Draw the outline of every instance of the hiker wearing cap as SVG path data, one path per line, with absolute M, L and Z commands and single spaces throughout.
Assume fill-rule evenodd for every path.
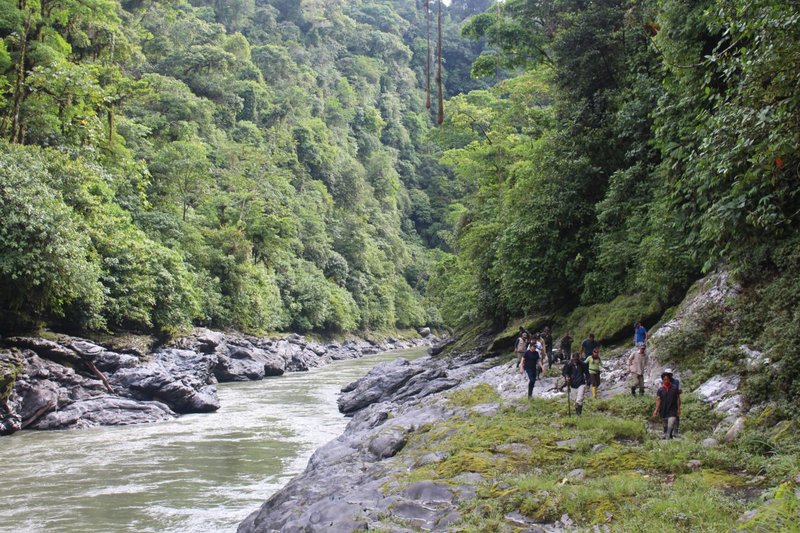
M 520 328 L 521 332 L 515 342 L 515 346 L 514 351 L 518 358 L 518 363 L 521 362 L 524 353 L 525 353 L 528 342 L 528 335 L 523 328 Z
M 528 387 L 527 398 L 530 399 L 533 391 L 538 374 L 538 371 L 543 371 L 541 360 L 540 353 L 536 348 L 534 343 L 529 343 L 527 348 L 523 355 L 519 365 L 520 374 L 524 373 L 527 374 L 528 380 Z
M 581 359 L 578 352 L 572 354 L 570 361 L 564 367 L 562 373 L 565 378 L 567 386 L 576 390 L 575 410 L 577 415 L 581 415 L 586 386 L 588 381 L 588 366 Z
M 640 321 L 634 325 L 634 343 L 636 347 L 646 346 L 646 342 L 648 337 L 647 331 Z
M 587 365 L 588 369 L 591 386 L 592 397 L 596 399 L 599 385 L 600 385 L 600 374 L 602 366 L 599 351 L 599 347 L 595 347 L 590 356 L 585 359 L 584 363 Z
M 680 415 L 680 398 L 679 389 L 673 381 L 673 375 L 671 369 L 665 369 L 661 375 L 662 383 L 657 392 L 656 406 L 652 417 L 661 416 L 663 423 L 664 433 L 662 439 L 673 439 L 677 419 Z
M 634 397 L 636 396 L 636 388 L 639 387 L 640 396 L 644 396 L 644 372 L 647 365 L 647 359 L 644 346 L 642 345 L 631 354 L 628 360 L 629 381 L 629 385 L 631 388 L 631 392 Z

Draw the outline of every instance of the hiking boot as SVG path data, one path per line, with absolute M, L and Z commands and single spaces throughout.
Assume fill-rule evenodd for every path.
M 582 413 L 582 404 L 576 404 L 575 409 L 577 415 L 580 416 Z
M 631 389 L 631 393 L 633 397 L 636 397 L 636 387 L 632 387 Z

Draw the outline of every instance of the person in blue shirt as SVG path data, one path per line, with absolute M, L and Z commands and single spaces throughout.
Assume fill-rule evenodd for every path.
M 581 345 L 581 348 L 583 352 L 583 358 L 590 357 L 592 354 L 595 348 L 599 347 L 599 342 L 596 341 L 594 333 L 590 333 L 587 339 L 584 340 Z
M 639 347 L 646 346 L 648 335 L 647 331 L 640 321 L 635 323 L 634 340 L 635 346 Z

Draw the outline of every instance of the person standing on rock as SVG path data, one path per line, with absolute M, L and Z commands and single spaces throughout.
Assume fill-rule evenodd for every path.
M 676 421 L 680 414 L 680 395 L 678 387 L 673 381 L 673 375 L 671 369 L 666 369 L 661 373 L 662 384 L 658 389 L 655 409 L 652 417 L 661 416 L 663 423 L 663 439 L 671 439 L 674 437 Z
M 630 375 L 630 379 L 629 383 L 631 388 L 631 392 L 634 397 L 636 396 L 636 388 L 639 387 L 640 396 L 644 396 L 644 374 L 647 363 L 647 359 L 644 345 L 641 345 L 631 354 L 628 360 L 628 370 Z
M 588 366 L 581 359 L 577 352 L 572 355 L 570 362 L 565 365 L 562 372 L 566 381 L 567 386 L 576 391 L 575 409 L 577 415 L 581 416 L 586 387 L 588 380 Z
M 585 358 L 590 357 L 595 348 L 597 348 L 600 344 L 595 340 L 595 336 L 593 333 L 589 333 L 588 338 L 582 342 L 581 346 L 583 353 L 583 357 Z
M 524 353 L 525 353 L 528 342 L 528 334 L 520 327 L 521 331 L 515 342 L 515 346 L 514 351 L 518 359 L 518 363 L 521 362 Z
M 567 331 L 561 340 L 560 345 L 561 354 L 560 355 L 561 361 L 567 362 L 570 358 L 571 350 L 573 339 L 569 331 Z
M 635 346 L 639 347 L 646 346 L 646 342 L 648 337 L 648 334 L 646 329 L 640 321 L 635 323 L 634 330 L 634 342 Z
M 589 376 L 590 378 L 592 397 L 596 399 L 600 382 L 602 363 L 600 357 L 600 351 L 599 347 L 595 347 L 590 356 L 586 358 L 584 362 L 588 367 Z
M 547 354 L 548 368 L 552 368 L 553 358 L 553 338 L 550 332 L 550 328 L 547 326 L 545 326 L 543 335 L 543 339 L 546 353 Z
M 521 358 L 519 366 L 520 374 L 524 373 L 527 374 L 528 380 L 528 387 L 527 398 L 531 399 L 536 380 L 538 376 L 538 371 L 543 371 L 540 353 L 536 348 L 534 343 L 529 343 L 527 349 Z

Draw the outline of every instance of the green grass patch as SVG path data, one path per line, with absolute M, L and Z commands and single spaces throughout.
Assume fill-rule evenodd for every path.
M 475 387 L 458 389 L 448 396 L 449 401 L 454 405 L 462 407 L 469 407 L 482 404 L 499 402 L 500 397 L 494 388 L 487 384 L 481 384 Z
M 449 401 L 465 408 L 464 414 L 417 432 L 400 454 L 422 455 L 440 451 L 439 459 L 402 475 L 397 486 L 425 479 L 458 486 L 460 475 L 478 473 L 477 498 L 460 504 L 461 522 L 455 527 L 473 531 L 513 531 L 505 516 L 516 511 L 534 522 L 553 523 L 567 513 L 579 529 L 606 525 L 613 531 L 649 532 L 663 529 L 667 523 L 671 531 L 727 531 L 738 527 L 737 519 L 754 506 L 753 488 L 777 483 L 776 472 L 786 474 L 797 465 L 793 450 L 795 426 L 784 424 L 766 434 L 747 429 L 752 435 L 749 445 L 735 444 L 706 447 L 699 442 L 708 435 L 699 429 L 711 421 L 700 402 L 695 414 L 686 414 L 682 425 L 693 419 L 698 429 L 677 440 L 665 441 L 649 436 L 646 419 L 652 411 L 652 398 L 619 397 L 593 402 L 597 409 L 581 417 L 565 417 L 563 402 L 551 400 L 516 401 L 491 416 L 468 412 L 467 407 L 498 399 L 489 385 L 459 391 Z M 797 502 L 789 498 L 764 510 L 763 523 L 780 523 Z M 746 446 L 756 446 L 755 440 L 771 438 L 770 449 L 781 453 L 756 456 Z M 570 471 L 583 468 L 584 476 L 569 476 Z M 758 473 L 768 477 L 755 478 Z
M 800 515 L 800 499 L 797 494 L 797 486 L 793 483 L 784 483 L 777 487 L 771 500 L 765 505 L 758 509 L 752 517 L 737 526 L 737 531 L 758 533 L 775 531 L 788 532 L 800 532 L 800 523 L 798 519 Z

